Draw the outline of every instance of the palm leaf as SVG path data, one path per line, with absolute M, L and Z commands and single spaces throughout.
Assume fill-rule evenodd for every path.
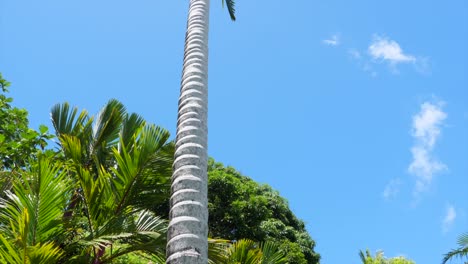
M 261 264 L 282 264 L 287 262 L 287 259 L 284 253 L 280 251 L 279 250 L 278 244 L 275 243 L 271 241 L 266 241 L 260 245 L 261 250 L 263 254 Z
M 133 144 L 131 144 L 131 151 L 128 150 L 122 139 L 120 145 L 120 150 L 114 149 L 114 156 L 117 166 L 111 169 L 115 176 L 113 183 L 113 188 L 115 192 L 117 211 L 121 210 L 127 206 L 132 205 L 142 208 L 149 208 L 157 196 L 165 194 L 159 190 L 168 187 L 171 168 L 171 163 L 173 155 L 173 145 L 167 142 L 169 135 L 167 131 L 159 127 L 152 125 L 146 125 L 133 136 Z
M 443 259 L 442 264 L 444 264 L 453 258 L 461 258 L 468 257 L 468 233 L 463 233 L 465 234 L 460 235 L 457 241 L 459 248 L 452 250 L 446 254 L 445 254 Z
M 15 249 L 13 245 L 1 234 L 0 235 L 0 259 L 1 263 L 10 264 L 19 263 L 23 262 L 21 256 L 17 253 L 19 253 L 17 249 Z
M 77 136 L 85 130 L 84 128 L 89 127 L 92 121 L 89 117 L 87 112 L 83 111 L 76 117 L 78 110 L 75 106 L 72 110 L 67 102 L 62 104 L 57 104 L 51 108 L 51 119 L 54 127 L 56 131 L 57 136 L 64 134 L 74 135 Z
M 18 228 L 17 232 L 13 231 L 18 236 L 13 240 L 15 244 L 12 244 L 0 234 L 0 262 L 3 263 L 15 264 L 32 263 L 42 264 L 55 263 L 62 257 L 63 251 L 52 242 L 32 244 L 30 240 L 31 234 L 34 231 L 30 231 L 31 219 L 27 209 L 24 209 L 19 219 L 17 219 Z
M 229 14 L 232 21 L 234 21 L 236 20 L 235 13 L 235 4 L 234 0 L 222 0 L 223 5 L 224 7 L 224 2 L 225 2 L 228 9 Z
M 253 241 L 248 239 L 241 239 L 233 244 L 228 249 L 228 262 L 226 263 L 233 264 L 257 264 L 261 263 L 263 255 L 257 244 Z
M 227 250 L 229 246 L 230 245 L 228 240 L 208 238 L 208 263 L 211 264 L 223 264 L 227 262 L 229 257 L 227 253 Z
M 13 192 L 6 192 L 7 199 L 1 201 L 0 206 L 3 210 L 0 211 L 0 217 L 4 220 L 19 219 L 24 219 L 8 226 L 2 226 L 2 230 L 7 234 L 12 234 L 23 230 L 27 230 L 28 237 L 23 241 L 24 245 L 34 245 L 38 243 L 44 243 L 59 235 L 63 230 L 60 221 L 67 199 L 69 199 L 69 186 L 64 178 L 65 174 L 61 169 L 61 165 L 52 165 L 47 158 L 43 156 L 39 156 L 39 160 L 31 162 L 31 168 L 21 173 L 22 178 L 13 183 Z M 29 214 L 28 221 L 24 220 L 25 213 Z
M 121 144 L 124 144 L 125 148 L 126 146 L 129 151 L 131 151 L 130 146 L 134 143 L 133 139 L 134 135 L 138 134 L 138 130 L 140 130 L 143 126 L 144 128 L 145 123 L 144 119 L 140 116 L 134 113 L 130 115 L 125 117 L 123 121 L 122 126 L 120 133 Z M 120 146 L 119 144 L 119 148 L 120 150 Z
M 126 110 L 122 103 L 112 98 L 100 111 L 97 115 L 93 126 L 92 137 L 92 142 L 89 147 L 90 147 L 90 151 L 89 151 L 91 155 L 96 155 L 101 164 L 105 158 L 105 155 L 108 154 L 106 150 L 110 150 L 111 147 L 118 143 L 118 138 L 122 122 L 126 114 Z

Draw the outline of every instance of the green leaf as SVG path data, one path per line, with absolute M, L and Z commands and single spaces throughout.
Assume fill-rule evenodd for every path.
M 48 127 L 44 125 L 40 125 L 39 128 L 39 132 L 42 134 L 46 134 L 48 131 Z

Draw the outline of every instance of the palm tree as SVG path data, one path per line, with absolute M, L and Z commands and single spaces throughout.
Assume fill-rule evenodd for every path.
M 458 258 L 468 257 L 468 233 L 464 233 L 458 238 L 458 242 L 459 248 L 453 250 L 449 252 L 444 256 L 442 264 L 448 263 L 447 262 L 449 259 L 460 257 Z M 467 260 L 465 263 L 466 264 L 468 263 L 468 261 Z
M 124 106 L 116 100 L 110 100 L 102 109 L 95 118 L 91 117 L 84 111 L 77 115 L 77 108 L 71 109 L 67 103 L 55 106 L 52 110 L 52 119 L 69 172 L 73 194 L 63 216 L 64 221 L 71 225 L 79 225 L 85 233 L 71 234 L 65 246 L 70 254 L 69 261 L 80 263 L 107 263 L 120 256 L 136 251 L 143 251 L 164 260 L 167 223 L 151 211 L 156 201 L 162 201 L 169 186 L 170 171 L 173 155 L 173 143 L 169 142 L 169 132 L 159 127 L 147 124 L 139 115 L 127 113 Z
M 208 260 L 208 238 L 207 179 L 207 116 L 208 94 L 208 41 L 209 19 L 209 0 L 190 0 L 189 11 L 187 22 L 183 68 L 178 109 L 178 117 L 171 191 L 168 238 L 166 254 L 167 258 L 166 263 L 181 263 L 206 264 Z M 235 20 L 234 0 L 224 0 L 232 20 Z

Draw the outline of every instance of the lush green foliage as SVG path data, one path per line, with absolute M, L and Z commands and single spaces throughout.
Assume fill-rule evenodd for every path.
M 284 264 L 287 260 L 284 253 L 280 251 L 278 246 L 276 243 L 270 242 L 259 243 L 248 239 L 242 239 L 229 245 L 226 249 L 226 253 L 225 258 L 221 263 L 234 264 Z
M 372 256 L 369 251 L 370 250 L 366 250 L 366 252 L 361 251 L 360 250 L 359 255 L 363 264 L 415 264 L 415 262 L 411 260 L 406 259 L 406 258 L 401 256 L 392 258 L 386 258 L 383 253 L 382 251 L 377 252 L 375 256 Z
M 0 201 L 0 263 L 106 263 L 133 252 L 143 252 L 164 263 L 167 222 L 151 211 L 152 201 L 165 199 L 169 181 L 173 154 L 173 144 L 168 141 L 169 133 L 160 127 L 148 124 L 136 114 L 128 114 L 121 103 L 111 99 L 94 119 L 84 111 L 79 114 L 76 108 L 70 108 L 68 104 L 58 105 L 52 109 L 52 119 L 59 142 L 60 150 L 53 155 L 37 154 L 37 159 L 29 159 L 22 167 L 2 172 L 11 179 L 10 188 L 5 188 L 6 197 Z
M 3 78 L 0 72 L 0 171 L 9 170 L 24 166 L 27 161 L 35 156 L 38 147 L 44 148 L 47 144 L 47 139 L 52 138 L 48 133 L 48 127 L 41 125 L 39 128 L 39 132 L 29 128 L 27 115 L 29 113 L 24 109 L 20 109 L 12 106 L 13 99 L 6 96 L 10 83 Z
M 66 103 L 54 106 L 51 115 L 59 146 L 54 150 L 43 150 L 51 136 L 43 125 L 38 133 L 28 127 L 27 110 L 11 107 L 12 100 L 2 94 L 0 98 L 0 128 L 2 133 L 0 140 L 0 189 L 2 197 L 0 201 L 0 263 L 146 263 L 150 260 L 155 263 L 164 263 L 168 211 L 169 185 L 174 148 L 167 131 L 154 125 L 149 125 L 138 115 L 128 113 L 120 101 L 110 100 L 94 118 L 85 111 L 80 112 Z M 219 240 L 209 239 L 209 263 L 318 263 L 319 256 L 313 251 L 314 243 L 305 230 L 304 223 L 297 219 L 288 208 L 287 202 L 267 185 L 260 185 L 231 168 L 227 168 L 211 159 L 209 163 L 210 236 L 224 238 Z M 0 77 L 0 83 L 3 93 L 7 92 L 8 82 Z M 253 241 L 266 241 L 261 244 Z
M 468 264 L 468 233 L 463 233 L 465 234 L 460 235 L 457 242 L 459 246 L 457 249 L 452 250 L 445 255 L 443 259 L 443 264 L 447 263 L 449 260 L 458 258 L 463 259 L 464 257 L 465 261 L 465 264 Z
M 210 159 L 208 171 L 209 179 L 208 193 L 209 199 L 209 218 L 210 236 L 232 240 L 249 239 L 255 241 L 267 241 L 279 243 L 280 251 L 286 253 L 287 263 L 318 263 L 320 257 L 314 250 L 315 243 L 308 234 L 302 221 L 296 218 L 289 208 L 286 200 L 282 197 L 268 185 L 261 185 L 242 175 L 232 167 L 227 167 Z

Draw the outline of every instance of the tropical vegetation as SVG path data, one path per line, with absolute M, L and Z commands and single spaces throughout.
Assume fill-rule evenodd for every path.
M 174 145 L 169 140 L 169 132 L 159 127 L 148 124 L 137 114 L 128 114 L 121 103 L 111 99 L 94 118 L 83 111 L 78 114 L 77 108 L 71 108 L 67 103 L 54 106 L 51 114 L 58 141 L 59 152 L 51 153 L 40 153 L 26 165 L 13 171 L 5 171 L 11 181 L 9 185 L 3 184 L 6 196 L 0 203 L 1 255 L 3 263 L 108 263 L 121 256 L 132 252 L 143 251 L 163 262 L 165 251 L 167 222 L 151 210 L 153 200 L 160 200 L 168 186 Z
M 1 157 L 6 161 L 6 153 L 25 155 L 23 160 L 18 159 L 14 166 L 2 166 L 0 179 L 2 195 L 0 202 L 0 263 L 149 263 L 163 263 L 165 259 L 166 236 L 168 224 L 169 198 L 170 178 L 174 147 L 166 130 L 146 123 L 142 117 L 128 113 L 123 105 L 115 100 L 110 100 L 97 115 L 92 116 L 65 103 L 54 106 L 51 112 L 52 123 L 55 129 L 55 137 L 42 128 L 43 132 L 37 132 L 28 128 L 27 111 L 3 104 L 0 110 L 5 116 L 10 115 L 12 111 L 25 113 L 14 127 L 1 123 L 0 130 L 10 128 L 19 139 L 25 135 L 22 131 L 33 131 L 37 141 L 27 141 L 23 148 L 12 148 L 17 138 L 9 137 L 2 141 Z M 263 241 L 254 236 L 255 241 L 239 237 L 242 233 L 223 239 L 221 230 L 228 230 L 228 226 L 215 226 L 224 222 L 213 220 L 210 235 L 220 239 L 209 239 L 209 263 L 244 263 L 246 257 L 250 263 L 296 263 L 284 249 L 285 239 Z M 224 192 L 219 188 L 220 178 L 237 180 L 243 183 L 237 185 L 235 193 L 244 193 L 231 203 L 237 204 L 250 195 L 260 200 L 270 199 L 270 204 L 286 210 L 266 214 L 273 218 L 273 214 L 284 214 L 301 224 L 287 208 L 286 201 L 266 185 L 260 185 L 233 170 L 209 159 L 211 200 L 220 200 Z M 214 202 L 209 205 L 211 212 L 221 211 L 224 205 Z M 248 209 L 234 206 L 241 213 L 234 222 L 240 223 Z M 252 222 L 243 227 L 244 232 L 261 228 Z M 2 79 L 3 99 L 9 83 Z M 16 153 L 24 149 L 26 153 Z
M 0 225 L 0 263 L 166 263 L 167 235 L 169 228 L 171 175 L 175 146 L 167 130 L 148 123 L 139 115 L 128 112 L 121 102 L 111 99 L 94 117 L 67 104 L 57 104 L 52 108 L 51 117 L 55 135 L 50 135 L 47 126 L 40 125 L 39 131 L 29 128 L 26 110 L 11 106 L 13 99 L 6 96 L 10 84 L 0 76 Z M 320 255 L 314 251 L 315 243 L 306 230 L 304 222 L 298 219 L 289 208 L 287 201 L 268 185 L 258 183 L 240 173 L 233 167 L 225 166 L 211 158 L 207 160 L 209 228 L 207 263 L 249 264 L 284 263 L 319 263 Z M 358 252 L 363 264 L 415 264 L 403 256 L 388 258 L 380 251 L 373 255 L 368 250 Z M 468 252 L 468 234 L 464 233 L 458 239 L 459 247 L 448 252 L 443 259 L 443 264 L 455 259 L 467 260 Z
M 359 255 L 362 262 L 362 264 L 415 264 L 415 262 L 406 258 L 402 256 L 400 256 L 392 258 L 386 258 L 384 255 L 383 251 L 378 251 L 373 257 L 369 250 L 366 250 L 365 253 L 362 251 L 359 252 Z

